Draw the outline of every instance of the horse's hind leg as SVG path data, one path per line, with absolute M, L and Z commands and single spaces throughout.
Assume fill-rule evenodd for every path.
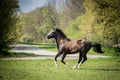
M 85 55 L 83 58 L 82 64 L 87 60 L 87 56 Z
M 75 69 L 76 69 L 80 67 L 82 59 L 82 50 L 79 55 L 79 59 L 77 64 L 72 68 Z
M 80 52 L 78 64 L 72 68 L 74 69 L 79 68 L 81 64 L 82 64 L 87 60 L 87 56 L 86 55 L 88 51 L 89 51 L 91 47 L 87 46 L 89 47 L 85 48 Z
M 82 64 L 87 60 L 87 56 L 85 56 L 87 55 L 83 56 L 82 55 L 81 60 L 78 64 L 77 68 L 80 68 L 81 64 Z

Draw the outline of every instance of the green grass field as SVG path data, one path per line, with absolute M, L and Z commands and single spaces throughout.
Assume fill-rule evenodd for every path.
M 0 60 L 0 80 L 120 80 L 120 57 L 114 57 L 108 58 L 88 59 L 83 65 L 82 65 L 80 69 L 73 70 L 72 68 L 77 62 L 77 60 L 76 59 L 70 60 L 66 60 L 69 64 L 70 66 L 68 67 L 64 65 L 58 59 L 58 68 L 56 68 L 54 64 L 54 60 L 52 59 L 34 60 Z M 56 46 L 55 44 L 44 44 L 28 43 L 31 44 L 36 45 L 43 49 L 51 50 L 52 51 L 57 51 Z M 24 53 L 20 55 L 17 53 L 11 53 L 9 57 L 23 57 L 28 55 L 28 54 L 24 54 Z M 101 55 L 109 55 L 113 54 L 112 50 L 106 48 L 102 48 L 107 52 L 104 54 Z M 88 53 L 90 54 L 94 54 L 98 55 L 99 54 L 95 53 L 92 50 Z M 36 56 L 38 55 L 29 54 L 29 57 L 30 56 Z
M 102 59 L 104 58 L 94 59 L 89 59 L 82 65 L 80 69 L 73 70 L 72 68 L 75 64 L 78 61 L 76 60 L 66 60 L 69 64 L 70 66 L 68 67 L 59 62 L 58 60 L 59 64 L 57 69 L 54 65 L 54 60 L 49 59 L 41 60 L 0 60 L 0 80 L 120 80 L 120 57 L 115 57 L 117 58 L 108 58 Z

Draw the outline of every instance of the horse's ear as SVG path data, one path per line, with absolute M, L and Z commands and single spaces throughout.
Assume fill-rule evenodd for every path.
M 56 31 L 62 32 L 61 31 L 61 29 L 57 28 L 56 27 Z
M 59 31 L 61 29 L 57 28 L 55 29 Z

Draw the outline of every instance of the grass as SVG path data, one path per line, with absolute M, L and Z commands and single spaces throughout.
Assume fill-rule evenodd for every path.
M 77 61 L 78 60 L 67 60 L 67 61 L 70 65 L 70 67 L 67 67 L 60 63 L 60 61 L 58 61 L 59 63 L 58 68 L 55 68 L 54 63 L 54 61 L 50 59 L 40 60 L 0 60 L 0 80 L 120 80 L 120 58 L 118 57 L 114 57 L 116 58 L 108 58 L 102 59 L 104 58 L 93 59 L 89 59 L 82 65 L 80 69 L 75 70 L 71 69 Z

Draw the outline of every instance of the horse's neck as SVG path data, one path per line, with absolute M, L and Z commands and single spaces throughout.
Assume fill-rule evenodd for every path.
M 58 50 L 59 48 L 60 45 L 65 43 L 68 39 L 66 38 L 60 37 L 56 37 L 58 38 L 55 38 L 57 45 Z

